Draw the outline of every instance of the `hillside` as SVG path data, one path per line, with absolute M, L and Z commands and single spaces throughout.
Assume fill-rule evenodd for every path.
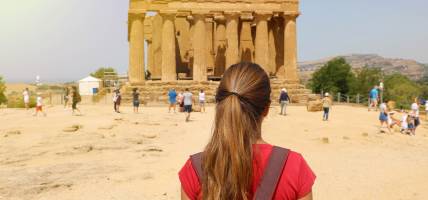
M 417 61 L 405 59 L 393 58 L 387 58 L 374 54 L 350 54 L 352 55 L 339 56 L 346 59 L 349 64 L 355 69 L 361 68 L 365 66 L 372 67 L 378 67 L 382 69 L 386 74 L 389 74 L 397 72 L 407 76 L 413 80 L 417 80 L 423 77 L 424 73 L 428 72 L 428 65 L 419 63 Z M 300 69 L 301 78 L 304 83 L 309 80 L 313 72 L 320 68 L 327 62 L 336 57 L 331 57 L 313 61 L 303 62 L 299 63 Z

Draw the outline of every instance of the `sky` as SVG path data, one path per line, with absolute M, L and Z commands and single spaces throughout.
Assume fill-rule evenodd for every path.
M 115 68 L 121 73 L 126 73 L 128 66 L 127 15 L 129 0 L 0 0 L 0 74 L 9 82 L 34 82 L 37 75 L 41 77 L 42 82 L 59 82 L 74 81 L 84 77 L 99 67 L 110 66 Z M 423 63 L 428 63 L 428 0 L 420 0 L 301 0 L 300 6 L 302 14 L 298 19 L 298 49 L 299 61 L 317 60 L 321 58 L 354 53 L 373 53 L 388 57 L 413 59 Z

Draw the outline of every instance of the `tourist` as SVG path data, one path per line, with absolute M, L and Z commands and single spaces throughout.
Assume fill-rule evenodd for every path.
M 41 113 L 39 112 L 43 113 L 43 116 L 46 116 L 46 114 L 43 109 L 43 99 L 40 92 L 37 93 L 36 102 L 36 110 L 34 114 L 32 115 L 34 116 L 38 116 L 38 113 Z
M 416 125 L 415 127 L 416 118 L 413 112 L 412 111 L 410 115 L 409 113 L 407 124 L 408 124 L 409 135 L 415 135 Z
M 69 95 L 70 95 L 69 87 L 65 87 L 64 90 L 64 97 L 63 95 L 64 103 L 64 109 L 65 109 L 67 108 L 70 97 Z
M 382 104 L 381 102 L 380 109 L 380 114 L 379 118 L 380 124 L 380 132 L 384 132 L 382 130 L 383 124 L 384 126 L 384 123 L 390 133 L 391 131 L 388 124 L 388 108 L 386 103 L 384 101 Z
M 411 110 L 412 110 L 415 122 L 414 125 L 415 125 L 414 130 L 415 133 L 417 128 L 420 125 L 419 112 L 420 114 L 419 109 L 419 103 L 418 98 L 415 98 L 415 100 L 413 104 L 411 106 Z
M 370 110 L 374 108 L 377 112 L 377 107 L 379 96 L 378 86 L 376 86 L 370 91 L 369 96 L 369 102 L 370 102 L 368 110 L 370 111 Z
M 30 93 L 28 88 L 25 88 L 25 89 L 22 94 L 23 96 L 24 105 L 26 110 L 30 109 L 29 108 L 30 98 Z
M 76 112 L 80 113 L 78 115 L 81 115 L 81 111 L 77 108 L 77 104 L 81 102 L 81 96 L 76 86 L 72 86 L 72 91 L 71 95 L 72 103 L 72 115 L 77 115 L 76 113 Z
M 280 107 L 281 105 L 281 110 L 280 115 L 286 115 L 286 108 L 289 103 L 290 99 L 287 91 L 284 87 L 283 89 L 282 87 L 279 99 Z
M 395 126 L 402 128 L 400 127 L 401 125 L 401 121 L 399 119 L 395 118 L 395 111 L 391 111 L 387 113 L 387 118 L 388 116 L 387 120 L 390 133 L 392 133 L 391 130 L 392 128 L 393 130 Z
M 171 111 L 172 108 L 175 114 L 176 112 L 177 96 L 177 94 L 174 88 L 173 88 L 168 92 L 169 102 L 169 106 L 168 113 L 172 112 Z
M 330 97 L 329 93 L 325 93 L 324 98 L 322 100 L 323 112 L 324 110 L 323 117 L 323 121 L 328 121 L 329 119 L 329 115 L 332 105 L 332 101 Z
M 132 96 L 133 98 L 133 107 L 134 113 L 138 113 L 139 112 L 140 98 L 139 100 L 140 93 L 139 93 L 137 88 L 133 88 Z
M 425 116 L 426 114 L 425 119 L 427 122 L 428 120 L 428 100 L 426 100 L 425 105 Z
M 269 144 L 262 139 L 262 122 L 269 112 L 271 87 L 268 75 L 259 65 L 250 63 L 241 63 L 229 67 L 224 74 L 216 94 L 216 111 L 212 135 L 203 152 L 190 157 L 179 172 L 179 177 L 181 184 L 181 199 L 189 199 L 194 200 L 199 199 L 218 200 L 267 199 L 312 200 L 312 187 L 316 177 L 304 159 L 301 154 Z
M 206 99 L 204 90 L 200 90 L 199 97 L 198 95 L 199 99 L 199 103 L 201 110 L 201 112 L 205 112 L 205 103 Z
M 400 132 L 403 134 L 409 134 L 409 124 L 410 120 L 409 117 L 410 119 L 408 112 L 404 112 L 402 117 L 401 120 L 401 128 Z
M 183 93 L 180 92 L 177 97 L 177 99 L 179 106 L 179 112 L 184 112 L 184 100 L 183 102 L 184 98 Z
M 190 115 L 192 111 L 193 97 L 192 93 L 190 92 L 188 88 L 186 88 L 184 93 L 183 95 L 183 99 L 184 111 L 186 114 L 186 120 L 184 121 L 189 122 L 190 120 Z
M 119 109 L 121 102 L 121 98 L 122 98 L 121 96 L 120 89 L 116 89 L 113 93 L 113 97 L 114 109 L 115 112 L 120 113 L 120 109 Z

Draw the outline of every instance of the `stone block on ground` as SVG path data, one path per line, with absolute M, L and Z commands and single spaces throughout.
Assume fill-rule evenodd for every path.
M 322 102 L 319 100 L 315 100 L 317 101 L 309 101 L 307 105 L 307 111 L 311 112 L 315 112 L 322 111 L 323 109 Z

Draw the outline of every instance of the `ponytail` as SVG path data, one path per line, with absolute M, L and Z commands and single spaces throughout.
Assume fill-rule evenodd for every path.
M 253 165 L 252 167 L 253 151 L 252 146 L 260 137 L 262 113 L 270 103 L 270 86 L 268 77 L 262 68 L 255 64 L 245 63 L 241 63 L 232 66 L 226 71 L 218 89 L 216 97 L 217 104 L 216 109 L 215 123 L 211 140 L 205 148 L 202 165 L 204 176 L 202 183 L 202 194 L 204 200 L 227 200 L 231 199 L 240 200 L 247 200 L 249 197 L 249 189 L 251 186 Z

